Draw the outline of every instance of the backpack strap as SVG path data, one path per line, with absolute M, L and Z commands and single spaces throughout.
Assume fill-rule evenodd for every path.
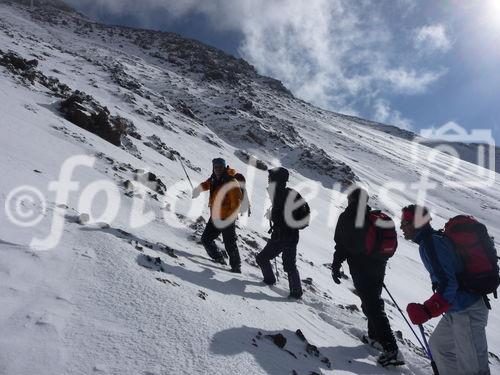
M 492 309 L 489 298 L 488 299 L 487 295 L 482 295 L 483 300 L 487 308 L 490 310 Z M 496 293 L 497 292 L 493 293 L 496 294 Z
M 438 258 L 434 244 L 432 236 L 440 232 L 433 231 L 432 233 L 424 238 L 424 243 L 426 250 L 426 252 L 429 257 L 430 262 L 433 270 L 436 274 L 440 282 L 438 287 L 436 289 L 437 293 L 442 293 L 446 289 L 447 285 L 447 277 L 445 272 Z

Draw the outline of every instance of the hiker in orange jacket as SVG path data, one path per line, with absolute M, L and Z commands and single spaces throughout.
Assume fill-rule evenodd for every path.
M 212 161 L 213 167 L 213 171 L 212 175 L 193 190 L 193 198 L 197 198 L 202 191 L 210 191 L 209 200 L 210 214 L 210 218 L 202 235 L 201 241 L 209 256 L 216 262 L 222 264 L 226 264 L 222 253 L 218 248 L 214 240 L 222 233 L 225 249 L 229 257 L 229 261 L 231 266 L 231 272 L 237 273 L 241 273 L 241 262 L 236 240 L 235 224 L 242 199 L 242 193 L 237 181 L 234 177 L 235 172 L 227 166 L 225 160 L 221 158 L 217 158 Z

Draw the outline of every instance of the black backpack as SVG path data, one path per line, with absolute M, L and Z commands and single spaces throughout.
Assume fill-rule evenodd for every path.
M 310 208 L 308 204 L 302 196 L 296 191 L 287 187 L 287 198 L 291 194 L 295 194 L 294 203 L 300 202 L 302 203 L 299 207 L 294 210 L 292 214 L 294 220 L 300 224 L 296 229 L 302 230 L 309 226 L 311 213 Z

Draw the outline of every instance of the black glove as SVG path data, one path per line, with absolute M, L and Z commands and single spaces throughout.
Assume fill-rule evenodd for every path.
M 332 277 L 333 281 L 337 284 L 340 284 L 341 282 L 340 278 L 342 277 L 342 273 L 340 269 L 340 266 L 336 266 L 332 264 Z

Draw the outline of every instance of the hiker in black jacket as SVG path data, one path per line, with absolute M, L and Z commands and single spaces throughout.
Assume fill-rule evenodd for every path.
M 280 167 L 269 170 L 269 184 L 268 191 L 272 202 L 272 206 L 270 210 L 269 217 L 271 224 L 271 238 L 267 243 L 263 250 L 256 256 L 256 260 L 262 271 L 265 284 L 272 285 L 276 283 L 276 279 L 271 265 L 270 260 L 282 253 L 283 267 L 288 276 L 290 292 L 289 298 L 293 298 L 298 299 L 302 297 L 303 292 L 299 273 L 296 264 L 296 256 L 297 246 L 299 239 L 299 229 L 292 227 L 290 221 L 286 217 L 287 212 L 286 207 L 287 202 L 293 200 L 287 200 L 289 194 L 297 194 L 294 190 L 285 188 L 289 177 L 289 173 L 287 169 Z
M 360 297 L 362 310 L 368 320 L 368 334 L 363 336 L 361 341 L 384 352 L 377 360 L 382 366 L 395 365 L 400 365 L 404 363 L 402 357 L 399 353 L 398 347 L 388 319 L 384 309 L 384 303 L 381 297 L 387 260 L 369 256 L 365 249 L 365 240 L 368 223 L 367 216 L 371 209 L 367 204 L 369 194 L 363 189 L 357 188 L 348 195 L 348 206 L 339 217 L 335 232 L 335 251 L 332 266 L 332 277 L 335 283 L 340 284 L 341 270 L 342 263 L 346 260 L 358 295 Z

